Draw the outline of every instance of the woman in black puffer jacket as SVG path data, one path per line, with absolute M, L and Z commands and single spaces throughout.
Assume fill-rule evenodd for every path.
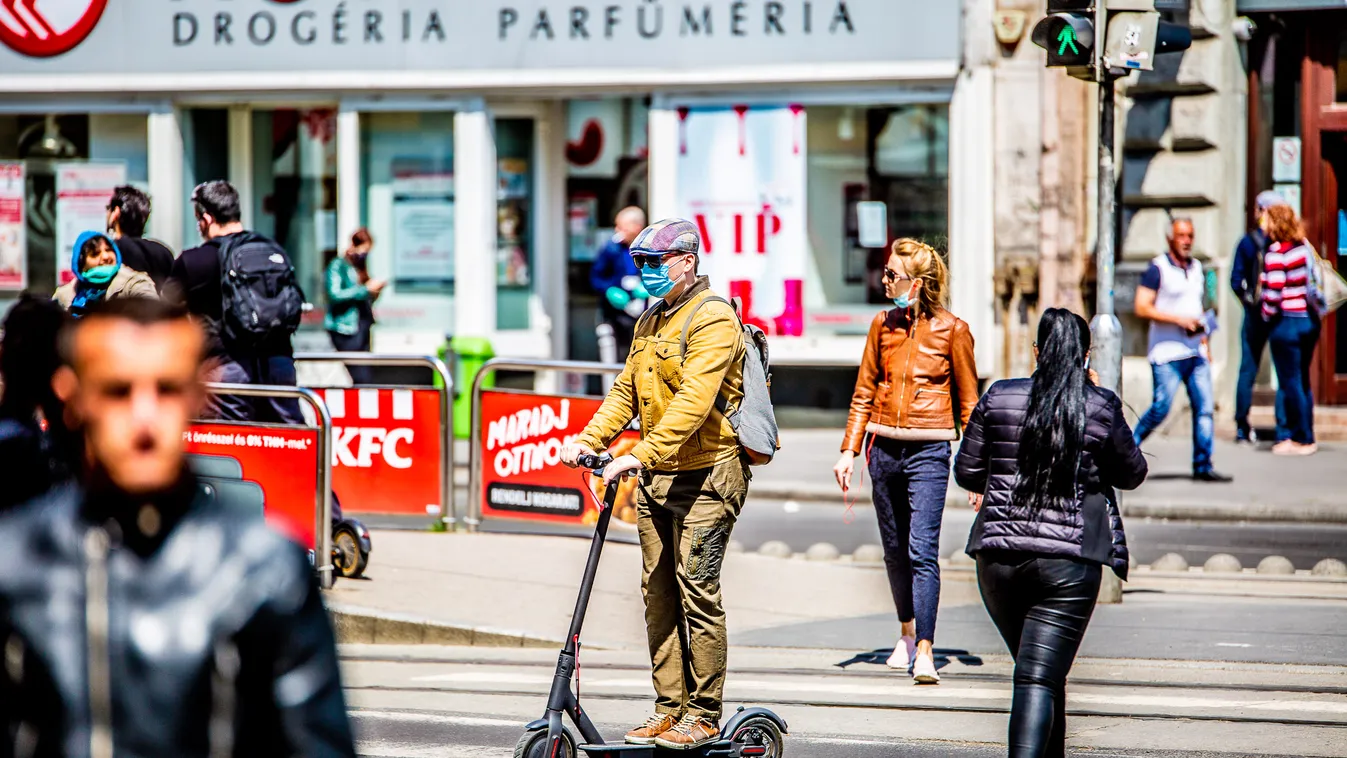
M 1126 542 L 1114 490 L 1137 488 L 1147 476 L 1147 465 L 1123 416 L 1121 401 L 1113 392 L 1093 386 L 1088 371 L 1090 332 L 1084 319 L 1064 309 L 1049 309 L 1041 318 L 1035 351 L 1039 366 L 1032 378 L 996 382 L 980 400 L 966 428 L 954 469 L 958 484 L 970 492 L 978 511 L 966 551 L 976 559 L 979 584 L 984 603 L 1015 659 L 1013 702 L 1009 731 L 1010 758 L 1063 757 L 1065 738 L 1065 682 L 1094 607 L 1105 563 L 1125 580 L 1128 566 Z

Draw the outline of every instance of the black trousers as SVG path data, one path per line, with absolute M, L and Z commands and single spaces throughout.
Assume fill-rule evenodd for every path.
M 1025 552 L 983 551 L 977 555 L 978 582 L 984 604 L 1014 658 L 1013 701 L 1009 727 L 1008 755 L 1012 758 L 1058 758 L 1065 755 L 1065 683 L 1094 608 L 1100 587 L 1102 566 L 1074 559 Z
M 329 331 L 330 338 L 335 349 L 339 352 L 369 352 L 371 347 L 371 334 L 369 326 L 362 323 L 358 332 L 353 335 L 346 335 L 333 331 Z M 347 370 L 352 380 L 353 385 L 359 386 L 373 384 L 371 366 L 365 366 L 347 365 Z

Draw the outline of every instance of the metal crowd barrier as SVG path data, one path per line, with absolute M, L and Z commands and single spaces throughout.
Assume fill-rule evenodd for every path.
M 454 384 L 452 374 L 443 361 L 436 356 L 427 356 L 411 354 L 380 354 L 364 352 L 313 352 L 295 354 L 295 361 L 324 362 L 339 362 L 347 365 L 401 367 L 428 367 L 442 379 L 440 390 L 440 417 L 443 436 L 440 484 L 442 507 L 441 519 L 450 532 L 456 530 L 460 522 L 459 511 L 454 492 L 454 444 L 452 414 Z
M 213 394 L 268 398 L 293 398 L 309 404 L 318 420 L 318 438 L 317 491 L 315 497 L 315 568 L 319 576 L 320 586 L 326 589 L 333 586 L 332 540 L 331 438 L 332 422 L 325 404 L 317 394 L 306 388 L 261 385 L 247 385 L 223 383 L 207 383 L 207 390 Z
M 472 381 L 471 426 L 469 445 L 470 454 L 469 463 L 470 477 L 467 512 L 465 526 L 468 531 L 477 531 L 482 520 L 481 504 L 484 496 L 481 471 L 483 457 L 481 448 L 482 434 L 481 393 L 483 380 L 489 372 L 499 370 L 524 371 L 560 371 L 579 374 L 604 376 L 622 373 L 623 365 L 576 361 L 497 358 L 486 361 Z

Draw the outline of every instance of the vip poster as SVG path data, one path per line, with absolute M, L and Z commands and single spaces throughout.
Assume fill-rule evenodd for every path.
M 25 174 L 23 163 L 0 163 L 0 289 L 22 290 L 26 285 L 25 189 Z
M 745 320 L 756 323 L 772 334 L 798 336 L 803 328 L 802 284 L 806 267 L 806 116 L 803 106 L 761 107 L 736 106 L 732 108 L 680 109 L 676 214 L 697 222 L 702 234 L 702 272 L 710 275 L 714 290 L 742 300 Z
M 56 243 L 55 253 L 59 285 L 67 284 L 74 276 L 70 268 L 73 244 L 83 231 L 105 231 L 107 206 L 115 187 L 126 184 L 126 165 L 122 162 L 102 163 L 60 163 L 55 165 L 56 207 Z

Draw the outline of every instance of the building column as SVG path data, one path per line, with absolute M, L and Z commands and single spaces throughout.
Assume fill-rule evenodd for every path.
M 363 184 L 361 173 L 361 148 L 360 113 L 343 103 L 338 112 L 336 125 L 337 217 L 337 248 L 339 254 L 343 251 L 354 232 L 361 226 Z
M 497 259 L 497 158 L 493 118 L 483 102 L 456 112 L 454 130 L 455 193 L 455 334 L 487 337 L 496 330 Z
M 990 0 L 965 0 L 966 17 L 964 65 L 956 82 L 950 108 L 949 209 L 951 288 L 951 306 L 954 312 L 968 324 L 975 339 L 975 357 L 980 378 L 992 377 L 997 363 L 997 343 L 993 304 L 995 300 L 994 273 L 996 268 L 994 231 L 994 100 L 990 11 Z
M 155 235 L 173 250 L 181 250 L 183 246 L 183 216 L 186 200 L 183 184 L 184 144 L 179 111 L 169 102 L 148 115 L 147 133 L 148 141 L 148 189 L 153 201 L 152 223 Z
M 649 112 L 648 131 L 649 176 L 648 217 L 651 222 L 674 216 L 677 212 L 677 159 L 679 119 L 676 109 L 656 103 Z
M 230 182 L 238 192 L 240 200 L 241 220 L 245 228 L 252 228 L 253 196 L 253 158 L 252 111 L 248 105 L 237 105 L 230 108 L 228 114 L 228 176 Z

